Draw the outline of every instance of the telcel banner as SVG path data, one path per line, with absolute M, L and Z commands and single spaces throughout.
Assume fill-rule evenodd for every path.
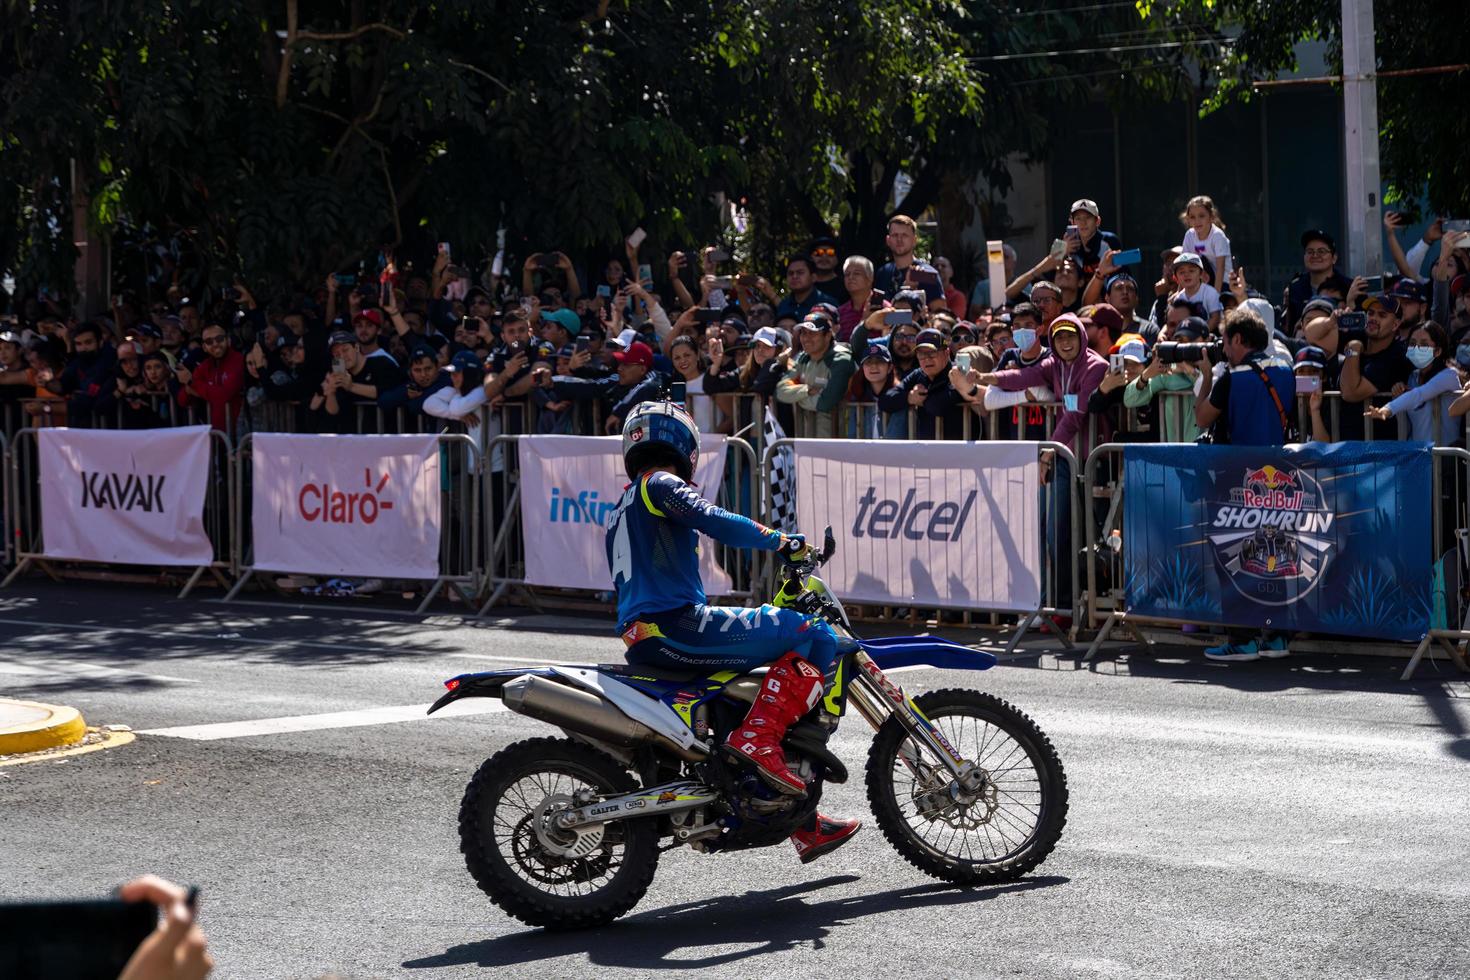
M 1041 499 L 1037 443 L 963 443 L 804 439 L 793 442 L 797 511 L 801 530 L 819 547 L 823 528 L 831 524 L 837 544 L 836 556 L 820 574 L 839 598 L 893 605 L 1032 611 L 1041 604 Z
M 252 522 L 255 569 L 326 575 L 347 575 L 431 580 L 439 576 L 440 509 L 438 440 L 435 435 L 310 435 L 259 433 L 252 436 L 253 458 Z
M 629 481 L 623 466 L 620 437 L 553 436 L 525 436 L 518 440 L 521 481 L 521 516 L 526 551 L 525 576 L 528 584 L 567 588 L 611 590 L 613 586 L 607 563 L 605 528 Z M 708 500 L 717 500 L 725 468 L 726 436 L 703 434 L 695 480 L 698 492 Z M 701 573 L 707 595 L 727 594 L 732 587 L 729 577 L 713 559 L 714 548 L 702 537 L 700 551 Z
M 215 554 L 202 520 L 210 469 L 209 426 L 144 431 L 43 428 L 37 431 L 38 440 L 43 554 L 51 558 L 173 566 L 197 566 L 211 563 Z
M 1351 442 L 1293 447 L 1229 447 L 1126 446 L 1125 451 L 1123 529 L 1128 613 L 1218 624 L 1417 641 L 1428 628 L 1433 607 L 1432 518 L 1432 455 L 1428 443 Z

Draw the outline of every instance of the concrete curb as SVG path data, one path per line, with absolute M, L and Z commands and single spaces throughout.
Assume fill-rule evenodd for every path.
M 85 736 L 87 729 L 81 713 L 72 707 L 0 698 L 0 756 L 33 752 L 79 743 Z

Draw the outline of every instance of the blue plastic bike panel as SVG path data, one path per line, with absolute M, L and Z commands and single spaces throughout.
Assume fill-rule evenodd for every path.
M 860 640 L 860 644 L 881 670 L 920 665 L 942 669 L 985 670 L 995 665 L 997 658 L 988 652 L 977 650 L 936 637 L 924 636 L 890 637 Z

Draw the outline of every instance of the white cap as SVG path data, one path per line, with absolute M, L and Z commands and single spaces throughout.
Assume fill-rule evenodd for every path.
M 611 345 L 615 345 L 619 350 L 627 350 L 630 344 L 638 340 L 638 332 L 631 328 L 624 328 L 617 337 L 607 343 Z
M 1146 362 L 1148 357 L 1146 344 L 1141 340 L 1131 340 L 1121 345 L 1119 352 L 1125 361 L 1129 360 L 1139 362 Z
M 776 330 L 771 327 L 763 327 L 754 332 L 751 340 L 752 344 L 763 344 L 774 347 L 780 346 L 780 339 Z

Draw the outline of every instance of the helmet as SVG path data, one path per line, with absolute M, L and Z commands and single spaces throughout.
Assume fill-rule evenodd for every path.
M 632 410 L 625 419 L 622 432 L 622 449 L 626 471 L 630 479 L 636 479 L 641 471 L 651 466 L 670 465 L 684 481 L 691 482 L 699 454 L 699 432 L 693 419 L 683 407 L 672 402 L 642 402 Z

